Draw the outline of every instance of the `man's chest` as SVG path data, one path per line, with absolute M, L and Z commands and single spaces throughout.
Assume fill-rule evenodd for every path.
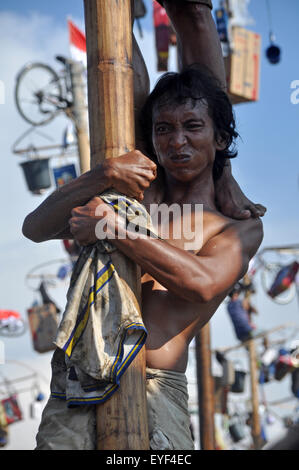
M 169 243 L 178 248 L 196 253 L 212 238 L 222 231 L 228 223 L 228 219 L 215 211 L 205 208 L 203 204 L 197 203 L 180 204 L 174 203 L 170 204 L 164 203 L 159 204 L 152 204 L 150 210 L 151 219 L 154 226 L 160 237 Z

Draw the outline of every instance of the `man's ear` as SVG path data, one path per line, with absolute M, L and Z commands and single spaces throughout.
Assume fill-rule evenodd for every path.
M 216 133 L 215 137 L 216 149 L 217 151 L 221 151 L 226 149 L 228 144 L 228 140 L 226 135 L 224 134 L 222 134 Z

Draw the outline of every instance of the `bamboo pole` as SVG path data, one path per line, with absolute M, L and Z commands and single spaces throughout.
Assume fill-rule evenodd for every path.
M 91 168 L 95 166 L 106 158 L 113 158 L 134 149 L 135 143 L 133 91 L 132 42 L 131 19 L 131 0 L 84 0 L 86 32 L 88 75 L 88 90 L 89 112 L 91 159 Z M 145 347 L 140 352 L 122 377 L 120 389 L 106 402 L 102 405 L 97 406 L 97 448 L 105 450 L 145 450 L 149 448 L 145 380 Z M 112 260 L 120 276 L 135 295 L 136 301 L 140 306 L 140 273 L 136 265 L 120 253 L 112 253 Z
M 199 410 L 200 440 L 200 446 L 201 450 L 215 450 L 215 440 L 214 417 L 215 412 L 214 395 L 214 381 L 211 372 L 211 360 L 210 337 L 210 326 L 208 322 L 200 331 L 196 338 L 196 353 L 197 375 Z
M 288 323 L 281 325 L 265 331 L 260 333 L 254 337 L 255 340 L 266 337 L 272 333 L 288 328 L 294 328 L 298 329 L 299 325 L 297 325 L 293 323 Z M 211 353 L 215 353 L 218 351 L 222 353 L 228 353 L 235 350 L 248 346 L 248 340 L 244 341 L 237 344 L 236 345 L 222 348 L 213 349 Z M 272 345 L 276 343 L 271 341 L 270 340 L 269 345 Z M 279 344 L 278 340 L 277 343 Z
M 261 434 L 261 428 L 259 412 L 259 395 L 258 384 L 257 363 L 255 341 L 252 339 L 248 341 L 248 353 L 250 373 L 251 393 L 252 415 L 251 431 L 253 443 L 255 449 L 260 449 L 262 441 Z
M 253 441 L 253 445 L 255 449 L 260 449 L 262 441 L 261 434 L 261 427 L 259 411 L 259 400 L 258 377 L 258 371 L 255 339 L 250 339 L 247 344 L 248 355 L 250 372 L 251 388 L 252 419 L 251 428 L 251 432 Z M 244 275 L 243 281 L 245 285 L 250 285 L 250 279 L 248 275 Z M 245 297 L 250 303 L 251 292 L 249 290 L 245 293 Z

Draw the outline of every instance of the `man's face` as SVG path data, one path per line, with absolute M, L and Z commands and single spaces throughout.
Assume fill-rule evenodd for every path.
M 152 133 L 153 145 L 159 162 L 166 172 L 177 180 L 184 182 L 189 182 L 193 180 L 204 172 L 212 172 L 216 150 L 220 149 L 215 140 L 215 134 L 212 120 L 209 115 L 206 103 L 201 100 L 194 102 L 188 98 L 184 104 L 166 104 L 162 106 L 156 105 L 153 110 L 153 129 Z

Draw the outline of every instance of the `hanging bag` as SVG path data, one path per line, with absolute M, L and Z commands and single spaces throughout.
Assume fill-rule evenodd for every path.
M 17 395 L 13 395 L 1 401 L 1 403 L 4 409 L 7 423 L 9 425 L 18 421 L 22 420 L 22 413 L 17 400 Z
M 59 323 L 59 316 L 60 310 L 56 305 L 54 301 L 50 298 L 46 289 L 45 281 L 42 281 L 38 290 L 41 294 L 42 302 L 41 304 L 34 305 L 29 309 L 27 311 L 34 350 L 40 353 L 48 352 L 55 349 L 54 340 L 55 340 Z
M 57 333 L 58 323 L 59 325 L 57 311 L 55 304 L 50 303 L 48 304 L 38 305 L 31 308 L 27 310 L 33 345 L 34 350 L 40 353 L 44 353 L 55 349 L 54 341 Z

